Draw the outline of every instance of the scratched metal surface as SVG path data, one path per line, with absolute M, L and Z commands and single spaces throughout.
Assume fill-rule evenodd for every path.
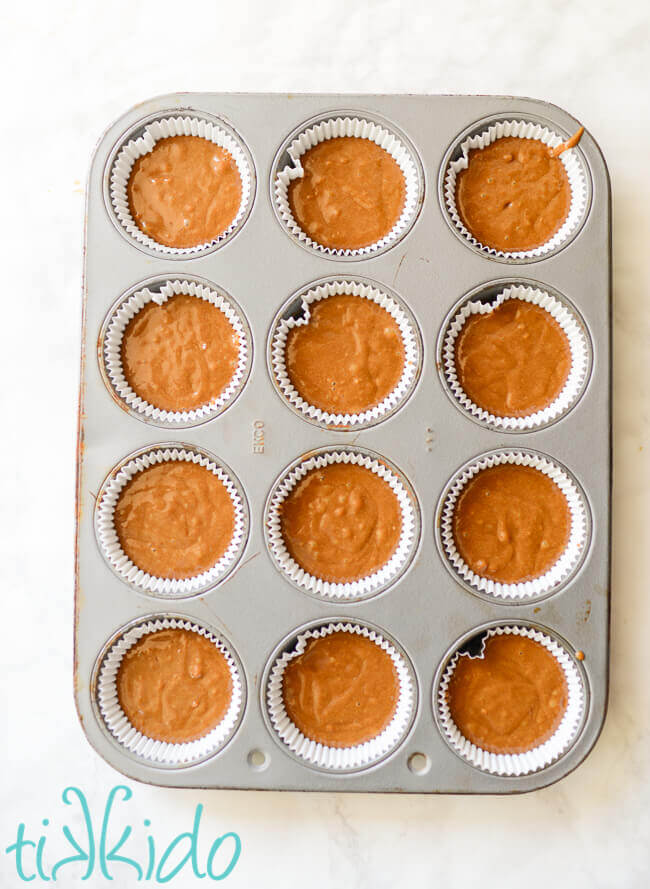
M 610 507 L 610 200 L 607 168 L 596 144 L 587 132 L 579 145 L 591 179 L 591 204 L 585 224 L 570 245 L 539 261 L 515 265 L 492 260 L 469 249 L 450 229 L 439 202 L 439 174 L 445 153 L 461 132 L 489 115 L 525 116 L 550 122 L 561 134 L 571 135 L 578 123 L 563 110 L 543 102 L 513 97 L 469 96 L 204 94 L 163 95 L 132 109 L 106 131 L 95 152 L 88 183 L 79 456 L 75 646 L 75 692 L 79 715 L 90 744 L 115 768 L 134 779 L 167 786 L 348 791 L 492 793 L 525 792 L 555 782 L 577 766 L 595 743 L 606 712 L 608 671 Z M 392 460 L 413 485 L 420 503 L 422 527 L 418 552 L 408 572 L 380 596 L 354 604 L 324 601 L 298 591 L 277 572 L 264 546 L 263 505 L 276 478 L 293 459 L 315 448 L 353 443 Z M 451 476 L 465 461 L 490 449 L 524 447 L 548 454 L 568 467 L 585 490 L 592 517 L 591 545 L 579 572 L 563 590 L 545 600 L 522 605 L 491 602 L 467 592 L 447 571 L 435 546 L 434 525 L 438 497 Z M 105 477 L 117 462 L 136 449 L 169 441 L 200 445 L 226 461 L 245 488 L 251 512 L 250 535 L 240 564 L 223 583 L 204 596 L 171 601 L 137 593 L 112 573 L 99 551 L 93 527 L 94 500 Z M 267 368 L 267 337 L 276 312 L 293 292 L 319 278 L 358 275 L 391 287 L 407 303 L 419 325 L 425 349 L 420 380 L 409 402 L 385 422 L 352 435 L 318 428 L 291 412 L 274 390 Z M 340 618 L 367 621 L 384 629 L 399 642 L 413 663 L 418 685 L 417 713 L 407 739 L 392 755 L 370 769 L 345 775 L 320 772 L 296 761 L 270 734 L 263 715 L 261 683 L 270 655 L 288 634 L 311 621 Z M 107 312 L 119 296 L 141 280 L 160 275 L 179 277 L 187 272 L 223 286 L 241 305 L 252 330 L 254 358 L 251 376 L 241 397 L 222 415 L 203 425 L 172 431 L 143 423 L 119 408 L 102 382 L 96 344 Z M 505 778 L 479 772 L 451 751 L 437 729 L 432 700 L 435 678 L 454 642 L 484 624 L 520 621 L 553 631 L 572 649 L 585 651 L 584 674 L 588 689 L 588 710 L 579 737 L 568 753 L 548 769 L 526 777 Z M 443 319 L 465 293 L 494 280 L 533 281 L 553 287 L 576 305 L 588 328 L 594 350 L 590 381 L 580 402 L 565 418 L 547 428 L 523 434 L 494 433 L 465 417 L 446 396 L 436 368 L 436 346 Z M 201 764 L 174 770 L 154 767 L 131 758 L 102 728 L 93 705 L 92 675 L 100 651 L 120 627 L 143 615 L 171 612 L 201 619 L 224 633 L 242 660 L 247 688 L 246 710 L 236 735 L 220 753 Z M 275 154 L 290 132 L 315 115 L 342 110 L 382 117 L 405 133 L 415 146 L 425 171 L 424 202 L 417 222 L 403 241 L 379 256 L 354 262 L 329 259 L 299 247 L 280 226 L 271 204 L 269 183 Z M 257 180 L 253 209 L 244 228 L 225 246 L 202 258 L 178 260 L 146 254 L 120 235 L 107 211 L 103 195 L 106 162 L 123 133 L 139 120 L 157 111 L 189 109 L 221 116 L 241 135 L 253 157 Z M 414 774 L 406 763 L 414 752 L 426 753 L 432 766 L 425 774 Z M 266 768 L 254 769 L 247 758 L 252 749 L 266 753 Z M 263 429 L 264 453 L 254 451 L 255 435 Z

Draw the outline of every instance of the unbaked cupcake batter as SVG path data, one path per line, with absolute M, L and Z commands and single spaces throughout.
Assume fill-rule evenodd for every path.
M 517 635 L 496 635 L 486 639 L 483 659 L 463 655 L 459 658 L 449 683 L 447 695 L 452 720 L 465 738 L 482 749 L 495 754 L 519 754 L 531 750 L 547 741 L 559 727 L 567 706 L 568 692 L 565 676 L 558 662 L 544 646 L 534 640 Z
M 571 369 L 571 352 L 567 336 L 554 318 L 542 307 L 517 299 L 507 300 L 487 314 L 472 314 L 465 322 L 457 338 L 455 359 L 457 376 L 461 387 L 474 404 L 499 417 L 523 417 L 528 416 L 550 405 L 562 391 Z
M 380 734 L 393 719 L 399 696 L 399 684 L 396 669 L 390 656 L 378 645 L 366 637 L 354 633 L 339 631 L 323 637 L 309 640 L 303 653 L 290 661 L 283 674 L 283 700 L 288 717 L 307 738 L 331 747 L 342 748 L 364 743 Z
M 335 463 L 311 471 L 299 481 L 281 505 L 281 532 L 289 554 L 309 574 L 330 582 L 348 582 L 369 576 L 386 564 L 396 549 L 401 533 L 401 514 L 399 501 L 387 482 L 369 469 L 353 464 Z
M 223 312 L 209 301 L 189 295 L 178 294 L 160 305 L 150 301 L 130 320 L 123 334 L 121 353 L 124 376 L 136 394 L 153 406 L 166 411 L 190 411 L 208 403 L 219 396 L 230 382 L 237 365 L 239 354 L 239 337 Z
M 322 246 L 334 249 L 357 249 L 371 245 L 389 234 L 403 211 L 406 189 L 404 176 L 396 161 L 387 151 L 368 139 L 353 137 L 337 137 L 318 143 L 299 158 L 305 175 L 292 181 L 288 190 L 290 208 L 296 222 L 309 237 Z
M 190 462 L 176 460 L 160 463 L 138 472 L 121 491 L 114 513 L 114 524 L 122 549 L 137 567 L 156 577 L 179 579 L 193 577 L 214 566 L 225 552 L 232 538 L 234 527 L 234 510 L 232 500 L 223 482 L 208 469 Z
M 584 127 L 581 126 L 570 138 L 559 144 L 549 152 L 552 157 L 556 157 L 568 150 L 577 146 L 584 134 Z
M 291 382 L 301 397 L 310 404 L 330 413 L 360 413 L 377 405 L 394 389 L 401 377 L 404 365 L 404 344 L 399 327 L 392 315 L 372 300 L 353 295 L 334 295 L 309 305 L 310 318 L 308 324 L 295 327 L 290 330 L 286 342 L 286 367 Z
M 119 704 L 131 724 L 144 735 L 155 740 L 176 743 L 193 741 L 209 733 L 224 717 L 229 707 L 232 693 L 232 679 L 226 659 L 214 643 L 193 631 L 176 628 L 160 630 L 143 636 L 125 653 L 119 668 L 116 681 Z
M 469 152 L 467 168 L 459 173 L 456 182 L 456 205 L 462 222 L 480 244 L 506 252 L 530 250 L 545 244 L 560 228 L 568 216 L 571 202 L 571 190 L 568 177 L 562 161 L 557 157 L 552 156 L 547 146 L 539 140 L 504 136 L 482 149 L 474 149 Z
M 130 212 L 139 229 L 158 243 L 175 248 L 187 248 L 211 242 L 224 232 L 232 222 L 239 210 L 242 194 L 241 178 L 235 162 L 230 153 L 207 139 L 197 136 L 176 136 L 158 140 L 151 151 L 137 159 L 132 168 L 127 188 Z
M 532 467 L 509 464 L 501 464 L 481 470 L 466 483 L 456 504 L 453 517 L 453 535 L 458 553 L 475 574 L 506 584 L 524 582 L 542 576 L 561 556 L 569 540 L 571 519 L 568 503 L 560 488 L 544 473 Z

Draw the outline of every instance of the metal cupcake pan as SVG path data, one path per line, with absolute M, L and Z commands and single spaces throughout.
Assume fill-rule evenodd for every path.
M 610 419 L 610 196 L 607 168 L 596 144 L 587 132 L 578 147 L 588 182 L 588 204 L 579 227 L 560 248 L 529 262 L 510 262 L 475 250 L 456 232 L 445 208 L 443 188 L 446 163 L 463 140 L 496 120 L 524 119 L 542 123 L 566 139 L 579 123 L 557 107 L 536 100 L 483 96 L 205 94 L 164 95 L 135 107 L 106 131 L 95 153 L 88 182 L 78 469 L 75 648 L 75 696 L 80 719 L 91 744 L 112 766 L 132 778 L 164 786 L 437 793 L 517 793 L 543 787 L 570 773 L 586 756 L 598 737 L 606 711 L 608 676 L 611 424 Z M 94 527 L 97 495 L 111 470 L 137 451 L 171 443 L 205 450 L 230 469 L 239 482 L 251 517 L 244 548 L 232 570 L 204 593 L 174 600 L 174 614 L 214 629 L 238 655 L 245 694 L 244 714 L 232 734 L 215 754 L 181 768 L 162 767 L 128 753 L 106 728 L 97 701 L 97 682 L 103 654 L 135 620 L 168 616 L 170 599 L 139 591 L 110 569 L 98 545 Z M 287 467 L 323 448 L 355 447 L 386 459 L 412 489 L 422 522 L 413 558 L 387 587 L 360 601 L 323 598 L 296 587 L 276 565 L 268 549 L 263 518 L 268 497 Z M 439 498 L 462 466 L 489 452 L 517 449 L 542 453 L 566 468 L 584 492 L 590 518 L 589 539 L 579 565 L 557 592 L 533 601 L 505 601 L 477 594 L 450 571 L 436 543 Z M 351 431 L 318 427 L 290 407 L 274 385 L 267 358 L 274 321 L 293 297 L 326 278 L 368 281 L 398 299 L 412 315 L 423 344 L 418 380 L 404 403 L 372 425 Z M 536 773 L 507 777 L 480 770 L 456 753 L 441 730 L 435 703 L 440 676 L 457 646 L 487 626 L 519 623 L 561 640 L 572 658 L 578 651 L 587 707 L 574 741 L 558 760 Z M 402 741 L 369 767 L 340 771 L 317 768 L 285 749 L 271 726 L 265 700 L 267 679 L 276 655 L 306 628 L 334 622 L 367 624 L 395 643 L 413 668 L 416 706 Z M 251 372 L 236 398 L 219 414 L 196 425 L 158 426 L 114 397 L 103 368 L 101 335 L 113 307 L 148 281 L 164 278 L 201 281 L 230 296 L 250 328 Z M 490 296 L 506 283 L 545 288 L 575 310 L 587 333 L 591 351 L 589 372 L 577 403 L 550 424 L 528 431 L 495 430 L 463 411 L 443 385 L 440 374 L 440 338 L 455 308 L 480 289 Z M 303 246 L 282 224 L 273 201 L 274 177 L 294 136 L 322 121 L 350 115 L 391 129 L 414 154 L 421 178 L 420 207 L 409 227 L 384 249 L 366 256 L 331 256 Z M 249 209 L 231 237 L 196 255 L 157 254 L 130 238 L 114 215 L 110 200 L 111 167 L 122 146 L 158 116 L 206 118 L 232 134 L 250 157 L 253 186 Z

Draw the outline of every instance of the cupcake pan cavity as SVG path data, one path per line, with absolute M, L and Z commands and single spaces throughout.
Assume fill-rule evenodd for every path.
M 302 246 L 322 256 L 338 260 L 368 259 L 390 249 L 406 236 L 416 221 L 424 196 L 424 179 L 421 163 L 416 150 L 405 135 L 389 122 L 377 116 L 358 111 L 336 111 L 312 119 L 297 128 L 285 141 L 276 155 L 271 176 L 271 195 L 277 218 L 288 233 Z M 323 246 L 309 236 L 294 217 L 289 204 L 288 193 L 290 184 L 302 175 L 301 157 L 309 150 L 322 142 L 341 137 L 366 138 L 390 154 L 399 166 L 405 181 L 405 200 L 401 214 L 388 234 L 371 245 L 355 249 L 339 249 Z
M 387 287 L 359 278 L 331 278 L 316 282 L 310 288 L 292 296 L 281 309 L 272 325 L 267 351 L 269 371 L 277 391 L 290 408 L 309 421 L 324 428 L 354 431 L 374 425 L 389 417 L 405 404 L 416 385 L 420 374 L 422 359 L 422 341 L 420 332 L 413 316 L 401 299 Z M 384 309 L 398 324 L 404 348 L 404 367 L 397 385 L 382 401 L 362 412 L 356 413 L 335 414 L 316 407 L 304 399 L 292 384 L 286 368 L 286 345 L 289 332 L 309 323 L 313 307 L 330 296 L 349 295 L 369 300 Z
M 147 423 L 165 428 L 178 429 L 198 425 L 219 415 L 231 405 L 246 385 L 252 361 L 252 341 L 249 327 L 241 309 L 223 289 L 195 276 L 163 277 L 146 280 L 131 288 L 119 298 L 106 317 L 98 345 L 100 369 L 110 393 L 131 414 Z M 159 408 L 145 400 L 131 387 L 124 374 L 121 352 L 124 333 L 128 325 L 147 304 L 154 303 L 162 306 L 170 299 L 179 294 L 189 295 L 212 304 L 223 313 L 239 339 L 239 355 L 232 378 L 223 391 L 208 402 L 192 410 L 172 411 Z
M 268 549 L 278 568 L 288 580 L 298 588 L 329 601 L 359 601 L 378 594 L 398 582 L 413 558 L 418 545 L 421 521 L 418 504 L 410 484 L 399 470 L 377 454 L 350 447 L 323 449 L 299 461 L 285 470 L 275 484 L 269 496 L 264 518 Z M 308 472 L 335 464 L 355 465 L 369 470 L 387 483 L 398 500 L 401 518 L 401 532 L 396 549 L 387 563 L 370 576 L 344 583 L 329 582 L 306 572 L 289 554 L 281 531 L 281 511 L 283 503 Z
M 384 631 L 356 621 L 343 620 L 320 623 L 293 634 L 270 659 L 262 685 L 263 705 L 268 725 L 278 741 L 298 759 L 318 769 L 335 773 L 343 773 L 367 768 L 383 760 L 399 747 L 408 733 L 417 705 L 417 692 L 413 669 L 406 656 Z M 286 714 L 283 698 L 283 674 L 293 658 L 302 654 L 310 640 L 321 638 L 337 632 L 356 634 L 375 642 L 391 659 L 396 672 L 399 689 L 397 702 L 392 719 L 379 735 L 361 744 L 340 748 L 331 747 L 307 738 Z
M 590 182 L 581 151 L 577 146 L 562 153 L 560 158 L 568 178 L 571 191 L 571 203 L 567 217 L 556 233 L 542 245 L 526 250 L 508 252 L 481 244 L 465 226 L 457 209 L 455 196 L 457 175 L 467 167 L 469 154 L 472 150 L 484 148 L 501 138 L 509 137 L 538 140 L 551 149 L 556 147 L 572 134 L 563 134 L 542 118 L 527 116 L 523 117 L 514 116 L 510 118 L 498 117 L 471 128 L 452 145 L 441 173 L 440 182 L 441 199 L 447 214 L 448 220 L 456 234 L 479 253 L 505 262 L 524 263 L 537 260 L 559 250 L 577 234 L 586 217 L 589 208 Z
M 161 767 L 178 768 L 194 764 L 208 758 L 223 749 L 235 732 L 243 714 L 246 697 L 246 686 L 240 662 L 231 645 L 218 633 L 205 624 L 176 615 L 153 615 L 137 620 L 119 630 L 109 641 L 97 661 L 93 681 L 97 690 L 95 700 L 96 714 L 113 740 L 135 760 Z M 194 632 L 212 642 L 225 658 L 229 669 L 232 689 L 230 703 L 221 721 L 203 737 L 185 743 L 171 743 L 149 738 L 131 724 L 120 705 L 116 687 L 116 680 L 122 660 L 127 651 L 146 635 L 167 629 L 179 629 Z
M 460 644 L 444 665 L 439 679 L 434 688 L 434 706 L 438 723 L 447 742 L 454 751 L 477 769 L 501 776 L 515 777 L 541 771 L 560 758 L 575 741 L 585 716 L 588 700 L 583 672 L 577 661 L 564 643 L 545 630 L 513 623 L 486 628 Z M 449 685 L 459 659 L 466 656 L 482 657 L 485 642 L 490 638 L 501 635 L 512 635 L 524 637 L 543 645 L 553 656 L 563 671 L 567 692 L 567 705 L 562 720 L 553 735 L 543 743 L 524 753 L 516 754 L 497 754 L 481 749 L 464 737 L 452 718 L 447 697 Z
M 449 482 L 440 500 L 435 524 L 439 549 L 450 571 L 470 591 L 505 602 L 536 601 L 554 594 L 568 584 L 579 568 L 589 548 L 591 527 L 590 514 L 584 493 L 577 482 L 560 463 L 543 454 L 519 449 L 504 449 L 483 454 L 459 470 Z M 533 468 L 544 474 L 556 484 L 565 498 L 569 509 L 571 522 L 568 541 L 565 549 L 556 562 L 541 576 L 524 582 L 512 583 L 500 583 L 474 573 L 461 557 L 457 549 L 453 532 L 454 510 L 467 484 L 483 470 L 499 465 L 514 465 Z
M 255 193 L 256 182 L 253 163 L 247 148 L 235 130 L 217 117 L 192 112 L 180 114 L 163 111 L 138 122 L 135 127 L 128 130 L 113 150 L 105 172 L 105 197 L 108 209 L 122 234 L 136 243 L 142 249 L 165 258 L 189 258 L 202 256 L 225 244 L 244 224 L 250 212 Z M 138 226 L 131 214 L 128 197 L 128 183 L 133 166 L 138 159 L 151 151 L 160 140 L 178 136 L 191 136 L 205 139 L 227 151 L 235 162 L 241 181 L 241 201 L 237 213 L 227 228 L 211 241 L 193 246 L 180 248 L 163 245 L 144 233 Z
M 170 443 L 139 450 L 121 460 L 109 473 L 98 494 L 95 507 L 95 529 L 98 545 L 108 565 L 119 578 L 139 592 L 166 598 L 184 598 L 206 592 L 226 578 L 236 565 L 245 547 L 249 524 L 248 506 L 240 483 L 232 471 L 214 456 L 203 449 Z M 152 576 L 131 561 L 122 548 L 114 524 L 114 510 L 125 487 L 138 473 L 154 466 L 178 461 L 198 465 L 213 473 L 225 487 L 233 507 L 234 523 L 232 538 L 224 553 L 212 567 L 193 577 L 182 579 Z
M 108 762 L 131 778 L 165 786 L 373 792 L 516 793 L 546 786 L 567 774 L 584 759 L 599 735 L 606 707 L 608 660 L 610 470 L 610 209 L 608 172 L 596 144 L 587 132 L 576 151 L 585 176 L 585 204 L 580 222 L 560 246 L 513 266 L 473 246 L 454 226 L 444 202 L 444 174 L 455 147 L 499 121 L 533 120 L 565 139 L 579 124 L 560 108 L 533 100 L 483 96 L 361 96 L 229 94 L 166 95 L 134 108 L 107 130 L 96 151 L 88 183 L 77 511 L 75 690 L 77 706 L 88 740 Z M 438 539 L 441 497 L 456 474 L 489 453 L 532 452 L 562 467 L 584 496 L 586 541 L 573 573 L 547 594 L 509 598 L 473 588 L 448 563 Z M 291 581 L 273 560 L 265 517 L 273 489 L 287 470 L 326 453 L 348 451 L 384 464 L 409 491 L 415 514 L 412 553 L 388 581 L 360 598 L 323 595 Z M 561 643 L 580 673 L 585 709 L 566 748 L 541 769 L 499 772 L 474 765 L 453 748 L 438 713 L 437 692 L 445 667 L 460 643 L 494 625 L 524 627 Z M 338 623 L 376 630 L 405 659 L 412 682 L 413 705 L 397 743 L 371 759 L 329 769 L 296 754 L 279 738 L 268 713 L 266 691 L 274 662 L 302 632 Z M 393 299 L 413 328 L 417 369 L 402 401 L 365 422 L 325 423 L 286 398 L 274 374 L 273 341 L 277 323 L 301 310 L 297 298 L 330 282 L 352 281 Z M 228 645 L 241 675 L 242 707 L 235 724 L 214 748 L 178 763 L 136 739 L 131 751 L 109 731 L 100 705 L 108 702 L 99 672 L 108 649 L 141 621 L 183 620 L 207 629 Z M 369 121 L 396 135 L 411 153 L 418 174 L 418 199 L 412 221 L 391 243 L 359 256 L 334 255 L 305 245 L 279 218 L 273 190 L 278 170 L 287 166 L 287 149 L 299 134 L 336 117 Z M 509 286 L 543 291 L 574 315 L 588 352 L 576 398 L 555 415 L 519 430 L 481 417 L 462 404 L 444 378 L 444 335 L 459 309 L 470 300 L 493 300 Z M 105 361 L 105 337 L 111 317 L 140 291 L 159 292 L 162 282 L 183 282 L 227 298 L 246 328 L 249 348 L 239 393 L 204 416 L 179 419 L 159 416 L 117 394 Z M 173 591 L 110 561 L 109 523 L 100 522 L 102 485 L 115 483 L 114 470 L 150 452 L 188 452 L 224 470 L 243 504 L 241 545 L 222 575 Z M 111 171 L 121 148 L 153 122 L 172 118 L 212 121 L 239 141 L 250 165 L 251 189 L 246 216 L 232 235 L 202 251 L 171 254 L 143 244 L 123 227 L 110 202 Z M 408 766 L 415 753 L 424 755 L 431 767 L 416 772 Z M 265 755 L 265 768 L 254 768 L 254 750 Z M 495 258 L 501 262 L 501 277 L 495 275 Z
M 591 342 L 584 322 L 575 308 L 561 295 L 548 286 L 518 283 L 514 280 L 483 284 L 463 298 L 451 312 L 447 321 L 441 329 L 438 346 L 438 363 L 441 379 L 452 401 L 472 419 L 489 428 L 506 432 L 528 432 L 548 426 L 567 414 L 579 400 L 588 383 L 592 362 Z M 474 403 L 465 392 L 457 375 L 455 362 L 456 344 L 466 322 L 475 315 L 485 316 L 514 298 L 545 309 L 558 324 L 567 338 L 571 352 L 571 365 L 568 377 L 562 389 L 553 402 L 544 408 L 523 417 L 495 415 Z

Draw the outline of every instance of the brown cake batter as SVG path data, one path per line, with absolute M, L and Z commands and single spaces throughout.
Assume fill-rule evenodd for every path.
M 300 480 L 283 503 L 281 513 L 281 528 L 286 547 L 293 559 L 311 575 L 330 582 L 348 582 L 366 577 L 377 571 L 389 561 L 397 546 L 401 531 L 401 513 L 398 499 L 386 481 L 365 467 L 349 464 L 338 463 L 312 470 Z
M 566 709 L 568 693 L 564 673 L 553 655 L 541 644 L 526 637 L 515 635 L 498 635 L 486 640 L 484 658 L 460 657 L 451 678 L 447 692 L 451 717 L 463 736 L 483 750 L 499 754 L 519 754 L 531 750 L 547 741 L 559 727 Z
M 117 692 L 120 705 L 131 724 L 144 735 L 155 740 L 176 743 L 193 741 L 209 733 L 224 717 L 230 704 L 232 689 L 232 681 L 228 665 L 224 656 L 211 641 L 193 631 L 181 629 L 165 629 L 142 636 L 124 655 L 117 674 Z
M 288 717 L 307 738 L 331 747 L 341 748 L 358 745 L 378 736 L 393 718 L 399 695 L 399 684 L 396 669 L 390 656 L 374 642 L 367 638 L 353 633 L 340 631 L 309 641 L 304 652 L 289 662 L 283 677 L 283 698 Z
M 335 295 L 311 304 L 309 324 L 290 329 L 286 344 L 286 366 L 291 383 L 306 402 L 330 413 L 359 413 L 377 405 L 394 389 L 401 377 L 404 365 L 404 345 L 398 324 L 388 312 L 372 300 L 353 295 Z
M 554 318 L 542 307 L 517 299 L 506 300 L 488 314 L 473 314 L 466 320 L 457 338 L 455 359 L 458 380 L 464 391 L 476 405 L 499 417 L 521 417 L 528 416 L 550 405 L 563 389 L 571 369 L 571 352 L 567 336 Z
M 232 500 L 224 484 L 209 469 L 184 461 L 168 461 L 145 469 L 135 475 L 122 490 L 115 508 L 114 524 L 122 549 L 135 565 L 151 575 L 164 578 L 180 579 L 192 577 L 212 567 L 225 552 L 232 538 L 234 527 L 234 510 Z
M 151 151 L 139 158 L 133 165 L 127 188 L 130 213 L 139 228 L 156 242 L 170 247 L 185 248 L 208 243 L 223 233 L 233 221 L 240 207 L 242 192 L 241 176 L 229 151 L 199 136 L 175 136 L 159 140 Z
M 461 219 L 468 230 L 482 245 L 506 252 L 529 250 L 544 244 L 560 229 L 569 212 L 571 201 L 571 190 L 567 174 L 560 159 L 551 155 L 547 146 L 539 140 L 505 137 L 496 140 L 483 149 L 474 149 L 469 152 L 468 167 L 460 172 L 456 181 L 456 204 Z
M 535 468 L 510 464 L 502 464 L 482 470 L 466 484 L 456 504 L 453 519 L 453 533 L 456 546 L 462 558 L 475 574 L 503 583 L 519 583 L 539 577 L 549 570 L 562 554 L 568 542 L 571 524 L 570 512 L 566 498 L 557 485 L 546 475 Z
M 387 151 L 368 139 L 353 137 L 338 137 L 321 142 L 307 151 L 300 159 L 305 174 L 289 184 L 288 196 L 291 211 L 297 223 L 310 238 L 322 246 L 334 249 L 357 249 L 371 245 L 388 234 L 400 217 L 404 205 L 406 189 L 404 176 L 397 162 Z
M 232 378 L 239 356 L 239 337 L 222 311 L 210 302 L 190 295 L 180 294 L 169 298 L 162 306 L 150 301 L 129 322 L 124 332 L 121 351 L 123 371 L 127 381 L 136 394 L 157 408 L 169 411 L 189 411 L 208 403 L 220 395 Z
M 577 146 L 584 133 L 584 127 L 581 126 L 569 139 L 561 143 L 554 148 L 550 150 L 550 155 L 553 157 L 557 157 L 565 151 Z

